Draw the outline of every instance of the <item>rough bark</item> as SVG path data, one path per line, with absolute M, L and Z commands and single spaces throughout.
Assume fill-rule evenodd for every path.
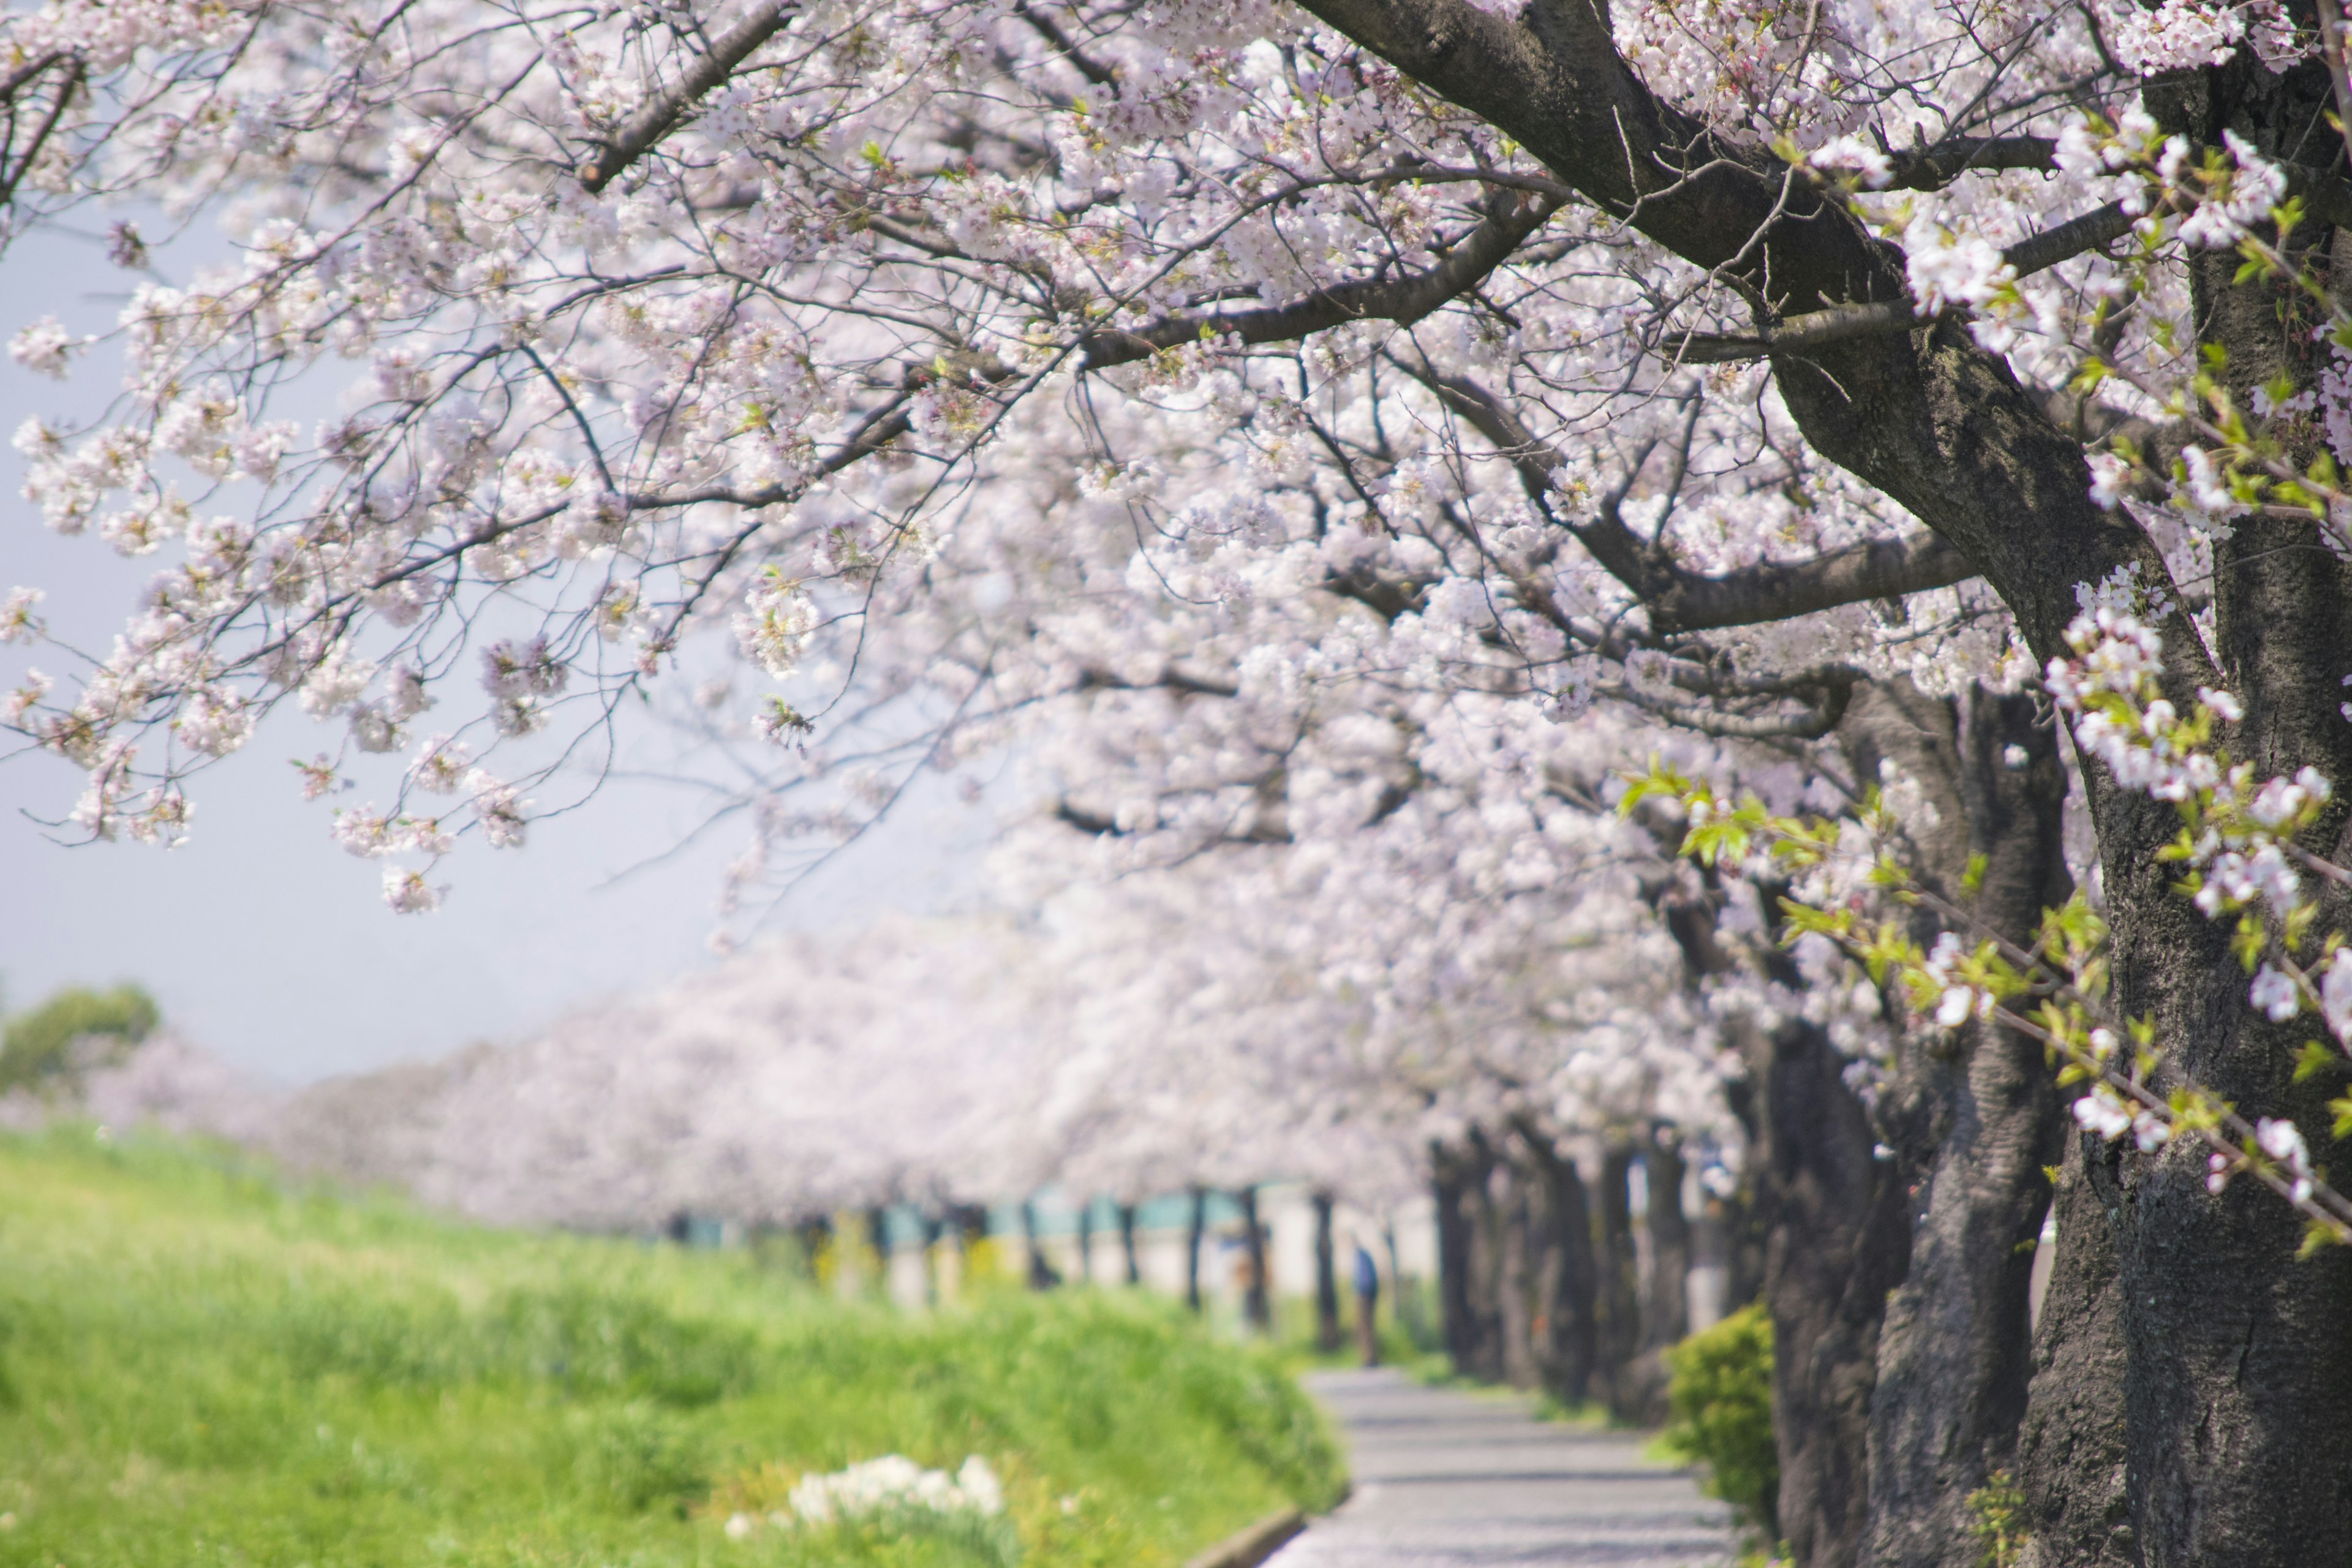
M 2065 1113 L 2041 1046 L 2024 1035 L 1977 1026 L 1949 1034 L 1926 1025 L 1906 1037 L 1875 1118 L 1909 1203 L 1908 1271 L 1885 1302 L 1872 1400 L 1869 1463 L 1871 1562 L 1879 1568 L 1976 1568 L 1981 1547 L 1969 1535 L 1969 1497 L 2011 1463 L 2030 1380 L 2029 1308 L 2032 1248 L 2049 1205 L 2045 1168 L 2059 1158 Z M 1843 727 L 1847 752 L 1864 778 L 1891 763 L 1919 789 L 1927 813 L 1912 827 L 1918 873 L 1992 932 L 2029 944 L 2043 910 L 2069 896 L 2061 832 L 2065 781 L 2053 731 L 2037 723 L 2032 699 L 1972 692 L 1964 703 L 1928 698 L 1905 679 L 1858 691 Z M 1979 873 L 1969 890 L 1971 858 Z
M 2048 1526 L 2035 1551 L 2044 1565 L 2136 1561 L 2158 1565 L 2352 1563 L 2352 1260 L 2339 1248 L 2298 1263 L 2299 1222 L 2252 1183 L 2210 1194 L 2201 1151 L 2184 1140 L 2153 1155 L 2126 1150 L 2090 1165 L 2093 1188 L 2113 1176 L 2108 1226 L 2061 1223 L 2054 1278 L 2101 1286 L 2102 1310 L 2046 1312 L 2029 1428 L 2038 1435 L 2032 1496 Z M 2175 870 L 2152 856 L 2175 824 L 2166 808 L 2119 794 L 2095 771 L 2089 782 L 2113 933 L 2113 997 L 2120 1013 L 2151 1021 L 2175 1070 L 2209 1085 L 2249 1117 L 2292 1114 L 2308 1132 L 2325 1129 L 2327 1085 L 2291 1082 L 2292 1054 L 2309 1028 L 2278 1028 L 2251 1011 L 2222 928 L 2206 921 L 2171 886 Z M 2334 712 L 2342 694 L 2314 671 L 2334 671 L 2352 639 L 2352 582 L 2308 522 L 2250 516 L 2215 546 L 2213 676 L 2243 700 L 2247 717 L 2227 739 L 2234 753 L 2270 773 L 2312 763 L 2339 783 L 2352 777 L 2352 730 Z M 2253 386 L 2277 374 L 2309 386 L 2322 363 L 2300 305 L 2270 279 L 2235 279 L 2235 258 L 2223 251 L 2192 258 L 2190 276 L 2200 341 L 2227 352 L 2222 378 L 2243 407 Z M 2315 64 L 2278 76 L 2237 61 L 2152 89 L 2149 104 L 2168 127 L 2212 136 L 2229 129 L 2273 157 L 2321 138 L 2330 89 Z M 2128 1531 L 2113 1526 L 2113 1475 L 2099 1462 L 2061 1467 L 2039 1457 L 2074 1446 L 2103 1458 L 2091 1411 L 2120 1407 Z M 2186 661 L 2207 651 L 2192 638 L 2177 660 L 2167 635 L 2175 700 L 2194 699 Z M 2325 263 L 2343 239 L 2313 224 L 2295 236 Z M 2316 431 L 2287 430 L 2287 458 L 2299 462 L 2315 447 Z M 2337 841 L 2346 811 L 2341 794 L 2321 842 Z
M 1773 1321 L 1776 1344 L 1772 1407 L 1780 1479 L 1772 1528 L 1804 1568 L 1853 1568 L 1867 1542 L 1869 1413 L 1884 1300 L 1908 1267 L 1908 1238 L 1904 1190 L 1892 1165 L 1876 1160 L 1872 1119 L 1843 1077 L 1845 1063 L 1821 1028 L 1792 1019 L 1769 1034 L 1741 1026 L 1748 1073 L 1727 1087 L 1727 1100 L 1749 1133 L 1752 1163 L 1744 1201 L 1726 1209 L 1734 1225 L 1735 1304 L 1759 1295 Z M 1709 886 L 1662 898 L 1659 909 L 1694 984 L 1738 962 L 1717 939 L 1715 890 Z M 1801 984 L 1792 962 L 1768 949 L 1767 970 L 1781 984 Z
M 1868 1435 L 1880 1320 L 1886 1293 L 1903 1276 L 1909 1236 L 1904 1194 L 1889 1164 L 1874 1158 L 1874 1133 L 1864 1109 L 1843 1079 L 1844 1061 L 1819 1027 L 1794 1019 L 1749 1043 L 1760 1161 L 1756 1197 L 1765 1240 L 1764 1293 L 1776 1330 L 1772 1416 L 1781 1468 L 1777 1515 L 1781 1533 L 1803 1568 L 1854 1568 L 1866 1544 Z
M 2119 1183 L 2119 1152 L 2080 1133 L 2069 1139 L 2054 1196 L 2058 1241 L 2034 1348 L 2030 1403 L 2019 1438 L 2014 1480 L 2024 1500 L 2025 1544 L 2019 1568 L 2141 1568 L 2127 1493 L 2123 1393 L 2127 1358 L 2116 1290 L 2116 1238 L 2126 1198 Z
M 1315 1219 L 1315 1276 L 1318 1349 L 1326 1353 L 1338 1350 L 1343 1342 L 1333 1230 L 1335 1200 L 1329 1193 L 1318 1191 L 1311 1196 Z
M 1890 304 L 1908 298 L 1901 253 L 1817 195 L 1790 186 L 1776 153 L 1719 133 L 1654 98 L 1616 52 L 1605 7 L 1587 0 L 1536 0 L 1511 16 L 1486 13 L 1455 0 L 1304 0 L 1308 10 L 1433 90 L 1513 135 L 1583 196 L 1696 266 L 1719 269 L 1752 290 L 1760 325 L 1833 306 Z M 2038 657 L 2063 652 L 2063 629 L 2075 614 L 2074 586 L 2134 563 L 2152 584 L 2167 580 L 2160 553 L 2134 521 L 2092 504 L 2081 447 L 1999 358 L 1979 348 L 1962 322 L 1943 321 L 1827 343 L 1771 360 L 1781 395 L 1813 448 L 1889 494 L 1968 557 L 2005 598 Z M 1644 595 L 1670 595 L 1677 586 L 1669 564 L 1632 533 L 1585 538 L 1601 565 Z M 2161 623 L 2168 640 L 2193 638 L 2185 611 L 2176 610 Z

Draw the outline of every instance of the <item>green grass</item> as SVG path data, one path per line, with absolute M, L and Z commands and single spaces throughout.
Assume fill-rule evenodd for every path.
M 1213 1342 L 1173 1307 L 1122 1294 L 993 1292 L 971 1307 L 918 1315 L 832 1300 L 744 1255 L 488 1230 L 440 1220 L 394 1202 L 292 1189 L 233 1157 L 163 1144 L 101 1145 L 81 1131 L 0 1141 L 0 1564 L 38 1568 L 375 1568 L 872 1563 L 904 1568 L 1170 1563 L 1286 1502 L 1327 1506 L 1343 1483 L 1329 1436 L 1271 1356 Z M 995 1523 L 723 1534 L 729 1510 L 771 1498 L 799 1471 L 831 1469 L 891 1451 L 947 1469 L 978 1453 L 1004 1479 L 1009 1512 Z

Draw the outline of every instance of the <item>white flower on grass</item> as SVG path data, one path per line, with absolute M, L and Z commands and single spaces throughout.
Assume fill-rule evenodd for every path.
M 952 1476 L 942 1470 L 926 1470 L 903 1456 L 888 1455 L 835 1472 L 805 1477 L 792 1489 L 787 1500 L 789 1511 L 772 1516 L 776 1523 L 822 1524 L 902 1510 L 919 1510 L 943 1513 L 969 1512 L 989 1517 L 1003 1512 L 1003 1501 L 1001 1484 L 984 1459 L 971 1455 Z

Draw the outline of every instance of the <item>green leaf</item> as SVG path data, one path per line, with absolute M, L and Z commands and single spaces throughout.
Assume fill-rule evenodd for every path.
M 2300 1083 L 2318 1075 L 2343 1066 L 2342 1058 L 2315 1040 L 2306 1040 L 2302 1047 L 2294 1073 L 2294 1081 Z

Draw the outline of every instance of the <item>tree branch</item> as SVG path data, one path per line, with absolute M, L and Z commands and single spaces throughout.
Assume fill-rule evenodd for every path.
M 1101 87 L 1113 87 L 1116 81 L 1114 73 L 1087 56 L 1076 42 L 1052 18 L 1025 0 L 1014 0 L 1013 12 L 1063 57 L 1088 81 Z
M 1735 141 L 1656 98 L 1616 51 L 1604 0 L 1528 0 L 1509 16 L 1457 0 L 1299 0 L 1308 12 L 1434 93 L 1508 134 L 1581 195 L 1689 264 L 1751 294 L 1768 323 L 1836 306 L 1909 302 L 1901 254 L 1762 146 Z M 1816 356 L 1775 355 L 1774 382 L 1811 448 L 1883 491 L 1960 550 L 2000 591 L 2037 657 L 2057 657 L 2075 614 L 2074 586 L 2129 567 L 2161 589 L 2171 582 L 2162 553 L 2137 521 L 2095 506 L 2080 443 L 2060 429 L 1996 357 L 1942 323 L 1928 333 L 1875 332 L 1829 344 Z M 2220 680 L 2182 611 L 2163 624 L 2168 678 L 2185 689 Z
M 1762 357 L 1777 353 L 1801 353 L 1834 342 L 1874 334 L 1907 330 L 1921 321 L 1907 299 L 1867 304 L 1839 305 L 1793 317 L 1753 335 L 1694 335 L 1679 342 L 1677 358 L 1684 363 L 1714 363 Z M 2011 244 L 2001 255 L 2018 279 L 2032 275 L 2128 234 L 2135 220 L 2119 203 L 2111 203 Z
M 1638 537 L 1606 508 L 1591 521 L 1571 529 L 1589 552 L 1644 605 L 1654 634 L 1666 636 L 1767 623 L 1848 605 L 1952 585 L 1979 574 L 1961 552 L 1933 533 L 1856 545 L 1791 563 L 1762 563 L 1714 577 L 1691 573 Z M 1466 378 L 1416 375 L 1514 464 L 1531 497 L 1541 500 L 1564 458 L 1554 447 L 1534 436 L 1496 395 Z
M 796 0 L 761 0 L 751 13 L 715 41 L 709 53 L 700 58 L 677 87 L 646 102 L 624 126 L 597 159 L 582 173 L 581 183 L 590 194 L 598 194 L 671 131 L 694 103 L 725 81 L 749 56 L 783 26 L 796 6 Z
M 1085 339 L 1082 368 L 1097 370 L 1139 361 L 1162 350 L 1210 337 L 1236 337 L 1247 344 L 1289 341 L 1359 321 L 1387 321 L 1408 327 L 1479 284 L 1559 208 L 1557 198 L 1539 197 L 1530 202 L 1502 198 L 1490 203 L 1486 216 L 1434 267 L 1402 278 L 1345 283 L 1320 289 L 1287 305 L 1244 311 L 1174 316 L 1132 329 L 1105 328 Z
M 2001 137 L 1952 137 L 1934 144 L 1892 154 L 1893 175 L 1886 188 L 1929 191 L 1942 189 L 1967 174 L 2022 170 L 2053 170 L 2057 142 L 2050 138 L 2025 136 Z
M 1848 707 L 1858 675 L 1843 668 L 1822 672 L 1815 687 L 1820 700 L 1800 716 L 1777 717 L 1724 712 L 1701 703 L 1685 701 L 1643 689 L 1628 682 L 1608 689 L 1610 695 L 1646 710 L 1673 723 L 1717 737 L 1738 739 L 1817 739 L 1834 731 Z

